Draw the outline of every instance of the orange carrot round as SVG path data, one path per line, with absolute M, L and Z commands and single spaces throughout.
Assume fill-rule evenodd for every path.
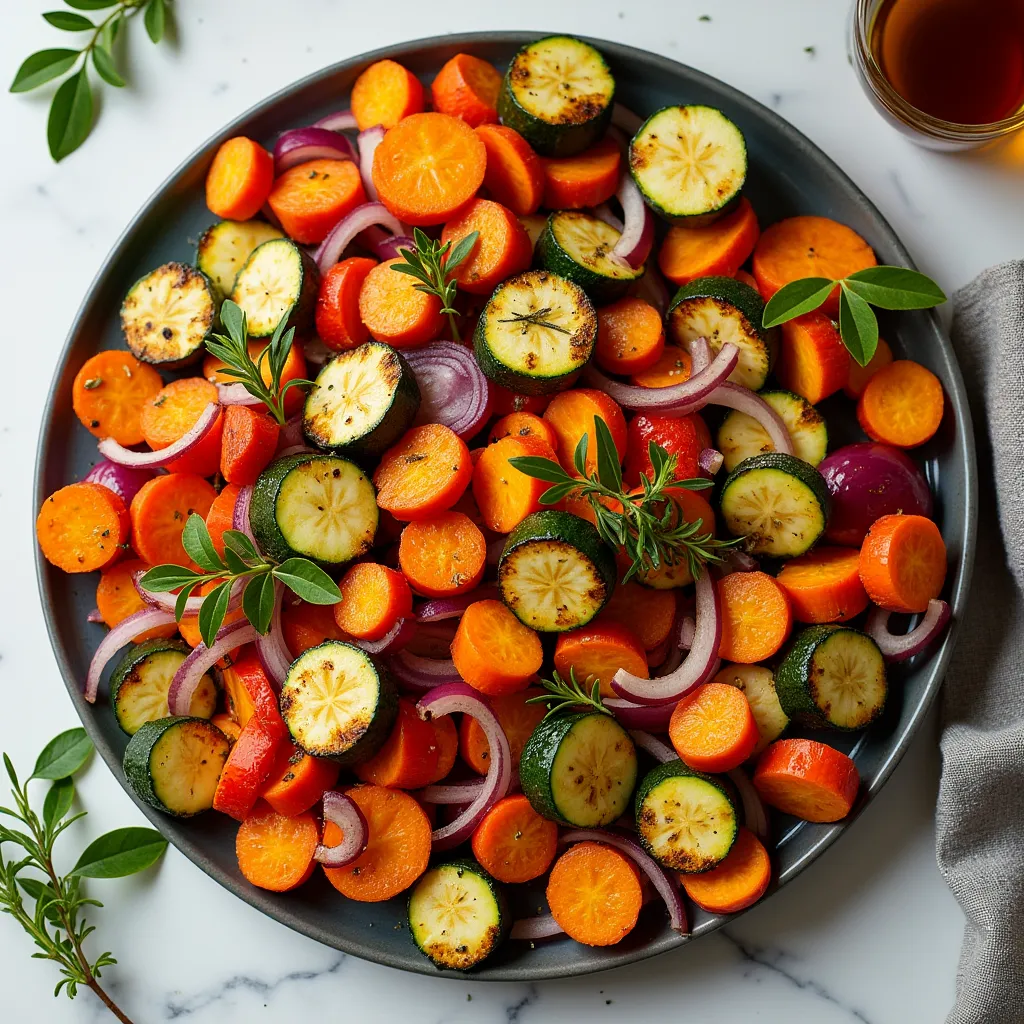
M 120 556 L 128 538 L 131 523 L 125 503 L 117 494 L 102 485 L 91 483 L 75 483 L 60 489 L 45 500 L 36 520 L 36 533 L 42 552 L 49 562 L 69 573 L 83 573 L 105 568 Z
M 601 696 L 610 697 L 615 695 L 611 687 L 611 680 L 617 670 L 621 668 L 641 678 L 649 678 L 647 658 L 643 645 L 629 628 L 613 620 L 589 624 L 579 629 L 559 634 L 555 648 L 554 667 L 564 679 L 568 680 L 571 673 L 589 691 L 594 681 L 599 681 Z
M 144 484 L 132 500 L 130 508 L 133 547 L 141 558 L 153 565 L 172 563 L 187 566 L 191 563 L 181 543 L 181 537 L 188 516 L 194 512 L 205 519 L 216 497 L 216 491 L 206 480 L 193 474 L 176 473 L 156 477 Z
M 756 903 L 764 894 L 771 880 L 771 863 L 766 848 L 749 829 L 739 826 L 733 845 L 725 859 L 709 871 L 696 874 L 679 874 L 679 879 L 688 897 L 701 908 L 713 914 L 727 914 L 736 913 Z
M 486 148 L 486 169 L 483 184 L 493 197 L 520 217 L 534 213 L 540 206 L 543 198 L 545 182 L 544 168 L 540 158 L 518 132 L 508 126 L 485 124 L 477 128 L 477 134 Z
M 509 742 L 513 766 L 518 765 L 523 748 L 536 727 L 544 717 L 547 709 L 542 703 L 528 703 L 533 698 L 541 695 L 545 692 L 536 686 L 515 693 L 489 696 L 489 703 Z M 473 771 L 486 776 L 490 763 L 490 751 L 486 734 L 475 718 L 463 715 L 459 731 L 459 748 L 462 758 Z
M 141 429 L 147 444 L 154 450 L 163 449 L 177 441 L 194 426 L 208 405 L 218 401 L 216 386 L 201 377 L 189 377 L 170 382 L 142 407 Z M 168 463 L 167 469 L 173 473 L 191 473 L 203 477 L 212 476 L 219 469 L 224 418 L 221 412 L 212 428 L 188 453 Z
M 710 276 L 734 276 L 750 256 L 759 237 L 759 227 L 756 215 L 749 201 L 743 196 L 733 211 L 702 227 L 672 226 L 667 233 L 658 255 L 658 263 L 663 274 L 676 285 L 684 285 L 698 278 Z
M 517 394 L 499 385 L 491 383 L 490 387 L 491 397 L 491 408 L 492 414 L 498 417 L 517 412 L 529 412 L 540 416 L 551 401 L 551 395 L 536 395 L 530 396 Z
M 539 637 L 535 632 L 522 624 L 499 600 L 483 600 L 470 605 L 462 617 L 451 648 L 452 658 L 461 677 L 470 685 L 484 694 L 502 695 L 525 689 L 542 664 L 543 653 Z
M 471 590 L 477 586 L 482 578 L 486 559 L 486 543 L 482 532 L 465 514 L 450 510 L 430 518 L 409 523 L 403 531 L 399 548 L 399 562 L 403 573 L 417 593 L 430 597 L 444 597 Z
M 395 258 L 371 268 L 364 279 L 359 292 L 359 314 L 370 335 L 375 339 L 399 348 L 420 345 L 437 337 L 445 328 L 445 320 L 441 312 L 442 305 L 437 296 L 416 290 L 416 279 L 391 269 L 394 264 L 405 262 L 400 258 Z
M 861 426 L 872 440 L 902 448 L 913 448 L 925 443 L 937 432 L 943 416 L 944 400 L 941 382 L 930 370 L 911 360 L 897 360 L 877 372 L 868 382 L 858 402 L 857 417 Z
M 474 855 L 481 866 L 500 882 L 511 883 L 523 883 L 539 877 L 547 871 L 555 857 L 558 845 L 558 827 L 556 823 L 544 818 L 535 811 L 524 794 L 515 794 L 498 801 L 486 814 L 473 833 L 471 844 Z
M 380 640 L 394 627 L 398 620 L 409 616 L 412 611 L 412 593 L 403 574 L 383 565 L 362 561 L 351 567 L 339 582 L 342 600 L 333 606 L 335 621 L 339 629 L 358 639 L 370 641 Z
M 265 412 L 251 406 L 228 406 L 223 413 L 223 430 L 220 457 L 220 472 L 227 482 L 243 486 L 254 484 L 260 474 L 274 458 L 279 438 L 279 425 Z
M 508 436 L 519 437 L 534 436 L 543 441 L 553 449 L 557 443 L 557 436 L 549 424 L 539 416 L 530 412 L 513 412 L 501 417 L 495 422 L 489 433 L 489 442 L 494 443 Z
M 224 543 L 223 536 L 224 532 L 233 528 L 233 516 L 238 495 L 241 490 L 241 486 L 236 484 L 227 484 L 216 497 L 206 516 L 206 524 L 215 548 L 222 557 L 224 553 Z
M 253 885 L 276 892 L 283 892 L 294 888 L 309 879 L 315 865 L 314 854 L 320 838 L 318 823 L 311 813 L 304 813 L 289 817 L 279 813 L 264 802 L 258 802 L 239 827 L 236 837 L 236 853 L 240 870 L 245 878 Z
M 430 785 L 446 778 L 453 768 L 459 752 L 459 733 L 450 715 L 431 719 L 430 723 L 434 732 L 434 744 L 437 749 L 437 764 L 435 770 L 427 781 Z M 464 716 L 465 721 L 469 716 Z
M 691 359 L 689 353 L 678 346 L 666 344 L 659 358 L 649 369 L 632 374 L 632 384 L 645 387 L 665 387 L 684 382 L 689 379 L 691 372 Z
M 925 612 L 930 600 L 937 597 L 942 589 L 947 569 L 947 552 L 941 533 L 935 523 L 921 515 L 888 515 L 874 521 L 863 542 L 859 557 L 860 578 L 868 597 L 877 605 L 891 611 L 910 613 Z
M 550 210 L 577 209 L 599 205 L 615 195 L 620 177 L 621 152 L 618 144 L 611 137 L 606 137 L 591 148 L 574 156 L 558 158 L 541 158 L 545 181 L 543 205 Z
M 631 581 L 616 586 L 608 603 L 601 613 L 601 619 L 610 619 L 620 623 L 631 631 L 646 651 L 650 652 L 671 638 L 677 610 L 677 599 L 674 591 L 652 589 Z
M 327 347 L 336 351 L 344 351 L 354 348 L 368 340 L 370 332 L 360 317 L 359 297 L 363 282 L 371 270 L 377 265 L 377 261 L 366 257 L 350 257 L 331 267 L 321 280 L 316 306 L 315 319 L 317 334 Z
M 735 272 L 734 276 L 736 280 L 740 281 L 757 291 L 758 287 L 756 279 L 747 271 L 741 268 Z
M 536 435 L 515 436 L 509 435 L 487 446 L 477 460 L 472 477 L 472 492 L 485 524 L 491 531 L 507 534 L 526 517 L 542 508 L 539 498 L 550 485 L 545 482 L 527 476 L 510 464 L 511 459 L 524 456 L 536 456 L 556 461 L 554 451 Z
M 474 128 L 482 124 L 493 124 L 498 122 L 497 102 L 502 80 L 501 75 L 492 64 L 473 55 L 461 53 L 451 58 L 440 70 L 430 86 L 434 109 L 450 116 L 460 118 Z
M 795 618 L 800 622 L 811 623 L 845 622 L 859 614 L 867 607 L 868 598 L 859 576 L 859 551 L 851 548 L 822 546 L 788 561 L 776 577 L 776 582 L 786 593 Z
M 335 621 L 332 605 L 315 605 L 302 602 L 296 605 L 285 605 L 282 615 L 282 630 L 287 647 L 294 657 L 327 640 L 347 640 L 349 635 L 339 628 Z
M 743 763 L 754 751 L 760 734 L 748 701 L 742 691 L 725 683 L 710 682 L 702 685 L 678 702 L 670 720 L 669 737 L 681 760 L 691 768 L 711 773 L 725 772 Z
M 639 298 L 626 297 L 616 302 L 598 309 L 598 337 L 595 349 L 595 359 L 601 368 L 612 374 L 627 375 L 643 373 L 657 364 L 665 348 L 665 341 L 660 313 L 650 304 Z
M 75 377 L 72 388 L 72 400 L 73 408 L 80 421 L 95 437 L 110 437 L 126 447 L 140 444 L 144 439 L 141 427 L 141 416 L 144 403 L 155 398 L 164 384 L 158 372 L 152 367 L 139 361 L 129 352 L 117 350 L 106 350 L 88 359 Z
M 793 738 L 778 740 L 765 749 L 758 760 L 753 777 L 754 786 L 765 802 L 783 812 L 808 821 L 826 823 L 840 820 L 849 814 L 858 793 L 860 780 L 856 765 L 846 754 L 815 740 Z
M 559 438 L 556 450 L 560 464 L 568 472 L 576 474 L 573 460 L 575 449 L 585 432 L 588 436 L 586 467 L 588 474 L 596 468 L 597 462 L 596 417 L 602 417 L 609 428 L 620 462 L 625 455 L 627 438 L 626 423 L 621 409 L 609 396 L 595 389 L 575 389 L 557 394 L 545 410 L 544 417 Z
M 418 79 L 402 65 L 392 60 L 387 59 L 376 62 L 365 69 L 356 80 L 351 91 L 351 107 L 360 131 L 379 125 L 387 129 L 392 128 L 405 117 L 424 110 L 424 90 Z
M 105 624 L 111 629 L 129 616 L 143 610 L 147 607 L 134 584 L 133 579 L 136 573 L 145 572 L 152 566 L 139 559 L 124 559 L 103 570 L 96 591 L 96 604 Z M 172 624 L 148 630 L 132 638 L 134 644 L 156 637 L 168 638 L 177 633 L 177 626 Z
M 315 806 L 321 799 L 326 791 L 334 787 L 340 773 L 340 765 L 332 759 L 313 757 L 297 746 L 289 747 L 285 746 L 260 796 L 278 813 L 287 816 L 299 815 Z
M 528 269 L 532 260 L 533 250 L 529 237 L 513 212 L 499 203 L 479 198 L 473 200 L 451 220 L 445 224 L 442 234 L 442 242 L 451 242 L 453 249 L 460 240 L 474 231 L 480 234 L 468 259 L 457 266 L 453 275 L 462 291 L 477 295 L 490 295 L 496 285 L 508 277 Z
M 301 344 L 296 343 L 291 346 L 284 364 L 280 378 L 282 386 L 295 379 L 305 379 L 307 375 L 307 367 Z M 225 363 L 211 354 L 207 354 L 204 359 L 202 367 L 202 376 L 211 383 L 236 383 L 239 379 L 224 372 Z M 252 340 L 248 342 L 247 347 L 250 358 L 260 366 L 261 376 L 265 384 L 270 387 L 272 380 L 269 362 L 267 358 L 260 359 L 262 354 L 269 345 L 269 341 Z M 303 406 L 305 399 L 305 391 L 300 388 L 291 388 L 284 396 L 284 411 L 287 417 L 293 415 Z
M 267 201 L 274 214 L 289 237 L 302 244 L 319 244 L 338 222 L 367 199 L 358 168 L 352 161 L 321 158 L 289 168 L 275 179 Z
M 830 316 L 817 310 L 783 324 L 779 359 L 775 369 L 776 376 L 783 387 L 804 397 L 813 405 L 839 390 L 845 385 L 853 362 Z
M 399 701 L 398 715 L 389 737 L 381 748 L 372 758 L 355 766 L 354 771 L 360 780 L 382 786 L 401 789 L 417 789 L 429 784 L 436 775 L 439 752 L 435 731 L 431 724 L 420 717 L 413 702 L 403 696 Z
M 206 200 L 208 208 L 218 217 L 241 221 L 249 220 L 258 214 L 268 198 L 273 180 L 273 157 L 261 146 L 247 137 L 235 137 L 222 144 L 213 158 L 206 180 Z
M 862 395 L 868 383 L 879 371 L 893 362 L 894 357 L 891 349 L 884 339 L 879 338 L 875 352 L 868 364 L 862 367 L 856 360 L 850 359 L 847 381 L 843 388 L 844 395 L 856 401 Z
M 792 613 L 785 591 L 774 578 L 762 572 L 732 572 L 719 581 L 718 588 L 722 608 L 723 624 L 719 654 L 725 660 L 746 664 L 753 664 L 764 660 L 775 654 L 786 640 L 791 629 Z

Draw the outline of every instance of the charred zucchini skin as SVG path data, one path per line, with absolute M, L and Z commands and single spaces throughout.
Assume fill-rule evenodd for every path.
M 215 301 L 220 302 L 230 294 L 238 271 L 244 264 L 255 247 L 267 240 L 284 237 L 283 232 L 266 222 L 257 220 L 243 221 L 223 220 L 209 227 L 198 240 L 195 262 L 196 267 L 205 274 L 210 282 Z

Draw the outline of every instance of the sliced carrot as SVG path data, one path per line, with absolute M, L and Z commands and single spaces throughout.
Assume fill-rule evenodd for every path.
M 873 440 L 901 448 L 913 448 L 925 443 L 936 433 L 941 423 L 944 409 L 943 387 L 936 375 L 918 363 L 908 360 L 898 360 L 879 370 L 868 382 L 858 402 L 857 417 L 862 428 Z
M 453 277 L 464 291 L 478 295 L 490 295 L 496 285 L 508 277 L 528 269 L 532 261 L 533 249 L 528 235 L 513 212 L 498 202 L 479 198 L 473 200 L 452 219 L 446 223 L 442 232 L 442 242 L 451 243 L 453 248 L 463 238 L 475 231 L 479 234 L 469 258 L 456 267 Z
M 305 244 L 319 244 L 339 221 L 367 199 L 357 165 L 351 161 L 321 158 L 295 166 L 285 171 L 275 179 L 267 201 L 283 230 L 295 241 Z
M 523 624 L 498 600 L 483 600 L 470 605 L 461 618 L 451 649 L 452 658 L 461 677 L 474 688 L 485 694 L 501 695 L 525 689 L 542 664 L 543 654 L 539 636 Z
M 377 489 L 377 504 L 398 519 L 408 521 L 428 518 L 448 509 L 462 496 L 473 476 L 473 468 L 466 443 L 445 425 L 427 424 L 408 431 L 399 442 L 385 453 L 372 479 Z
M 760 571 L 731 573 L 719 581 L 718 590 L 722 608 L 722 635 L 719 653 L 724 660 L 751 665 L 764 660 L 775 654 L 786 640 L 791 630 L 792 614 L 786 592 L 774 578 Z
M 441 224 L 450 219 L 473 197 L 483 182 L 487 159 L 484 144 L 474 130 L 460 120 L 442 113 L 428 112 L 407 117 L 387 133 L 375 152 L 372 173 L 373 182 L 381 200 L 393 215 L 410 224 L 423 226 Z
M 262 801 L 256 805 L 239 827 L 236 837 L 236 853 L 240 870 L 245 878 L 255 886 L 277 892 L 288 891 L 305 882 L 311 875 L 315 865 L 314 854 L 320 839 L 320 830 L 312 813 L 301 813 L 294 816 L 286 816 Z
M 120 556 L 128 540 L 131 521 L 123 499 L 103 485 L 83 482 L 69 485 L 53 493 L 45 500 L 36 520 L 36 534 L 41 550 L 48 561 L 68 573 L 83 573 L 105 568 Z
M 102 572 L 96 591 L 96 604 L 105 624 L 112 628 L 131 615 L 143 610 L 147 607 L 134 584 L 134 574 L 147 571 L 152 566 L 139 559 L 126 559 L 118 562 Z M 132 638 L 135 644 L 151 638 L 173 636 L 177 631 L 177 626 L 173 624 L 147 630 Z
M 232 745 L 239 739 L 241 732 L 241 727 L 237 721 L 229 714 L 225 712 L 221 712 L 211 716 L 210 723 L 216 727 L 227 737 L 230 744 Z
M 766 300 L 785 285 L 799 279 L 817 277 L 839 280 L 857 271 L 876 265 L 877 261 L 874 253 L 866 241 L 850 228 L 831 219 L 818 216 L 796 216 L 774 223 L 762 233 L 754 249 L 752 267 L 762 297 Z M 838 313 L 839 289 L 837 285 L 822 308 L 826 314 Z
M 141 415 L 141 429 L 146 442 L 153 450 L 163 449 L 177 441 L 192 428 L 209 405 L 218 401 L 216 386 L 201 377 L 189 377 L 170 382 L 151 399 L 144 404 Z M 198 444 L 186 454 L 167 464 L 170 473 L 191 473 L 203 477 L 212 476 L 219 467 L 224 418 L 221 412 L 215 423 Z
M 891 611 L 910 613 L 925 612 L 930 600 L 938 597 L 944 583 L 947 569 L 947 552 L 941 533 L 935 523 L 921 515 L 888 515 L 874 521 L 863 542 L 859 557 L 860 578 L 868 597 L 877 605 Z
M 333 606 L 335 621 L 339 629 L 358 639 L 373 641 L 381 639 L 393 628 L 399 619 L 409 616 L 412 610 L 412 593 L 402 573 L 377 563 L 361 562 L 351 567 L 342 578 L 339 585 L 343 600 Z
M 439 782 L 447 777 L 453 768 L 459 752 L 459 733 L 450 715 L 437 718 L 433 718 L 430 723 L 434 731 L 434 743 L 437 748 L 437 765 L 435 771 L 428 780 L 428 784 Z
M 862 366 L 853 359 L 849 359 L 849 371 L 846 384 L 842 387 L 844 394 L 855 401 L 862 395 L 869 381 L 882 369 L 892 363 L 894 358 L 891 348 L 883 339 L 879 338 L 876 351 L 866 366 Z
M 543 198 L 545 182 L 544 169 L 540 158 L 520 134 L 508 126 L 487 124 L 476 128 L 477 134 L 486 148 L 486 166 L 484 186 L 493 197 L 521 217 L 534 213 L 540 206 Z
M 743 269 L 741 269 L 736 271 L 734 275 L 735 279 L 749 286 L 755 290 L 758 290 L 757 282 L 753 275 Z
M 132 500 L 130 508 L 133 547 L 141 558 L 153 565 L 172 563 L 187 566 L 191 563 L 181 543 L 181 537 L 188 516 L 194 512 L 205 519 L 216 497 L 216 491 L 206 480 L 193 474 L 176 473 L 156 477 L 144 484 Z
M 658 263 L 663 274 L 676 285 L 684 285 L 698 278 L 710 276 L 735 276 L 741 266 L 750 256 L 758 239 L 760 231 L 755 211 L 746 197 L 742 195 L 735 209 L 708 225 L 700 227 L 672 226 L 667 233 L 658 254 Z
M 301 344 L 296 343 L 291 346 L 282 369 L 280 381 L 282 386 L 295 379 L 305 379 L 307 375 L 307 367 Z M 235 383 L 239 379 L 224 372 L 225 364 L 215 356 L 208 354 L 204 358 L 202 370 L 203 377 L 211 383 Z M 271 371 L 268 359 L 260 357 L 270 342 L 253 340 L 248 342 L 247 348 L 250 358 L 260 366 L 261 376 L 268 388 L 272 383 Z M 297 412 L 305 402 L 305 392 L 300 388 L 290 388 L 284 397 L 284 413 L 289 416 Z
M 478 863 L 501 883 L 524 883 L 539 877 L 546 872 L 554 860 L 558 845 L 558 827 L 556 823 L 544 818 L 536 812 L 523 794 L 515 794 L 501 799 L 485 815 L 473 833 L 471 846 Z
M 595 350 L 595 359 L 602 369 L 610 373 L 620 375 L 638 374 L 651 369 L 659 362 L 665 348 L 665 340 L 660 313 L 652 306 L 640 298 L 626 297 L 616 302 L 598 309 L 598 337 Z
M 296 605 L 285 605 L 282 614 L 282 630 L 287 647 L 294 657 L 327 640 L 346 640 L 349 636 L 337 626 L 331 605 L 315 605 L 301 602 Z
M 441 312 L 441 303 L 437 296 L 417 290 L 416 278 L 391 270 L 393 265 L 405 262 L 400 258 L 396 258 L 372 267 L 364 279 L 359 294 L 359 314 L 370 335 L 397 348 L 421 345 L 437 337 L 445 328 L 445 320 Z
M 742 691 L 726 683 L 709 682 L 699 687 L 680 700 L 672 714 L 669 725 L 669 737 L 681 760 L 691 768 L 712 773 L 725 772 L 740 765 L 753 753 L 760 736 L 749 702 Z
M 427 785 L 436 774 L 439 751 L 434 729 L 431 724 L 420 717 L 413 702 L 403 696 L 399 701 L 398 715 L 389 737 L 379 751 L 372 758 L 355 766 L 354 771 L 359 780 L 393 788 L 414 789 Z
M 529 396 L 517 394 L 499 385 L 491 383 L 490 387 L 491 397 L 491 408 L 492 414 L 499 417 L 518 412 L 526 412 L 541 415 L 549 404 L 552 396 L 548 395 L 541 395 Z
M 208 208 L 217 216 L 226 219 L 244 221 L 255 217 L 265 204 L 273 182 L 273 156 L 257 143 L 245 137 L 235 137 L 222 144 L 213 158 L 206 180 L 206 200 Z
M 588 445 L 586 467 L 588 474 L 596 468 L 597 462 L 596 417 L 602 418 L 609 428 L 620 462 L 626 453 L 626 422 L 620 407 L 609 396 L 595 389 L 575 389 L 557 394 L 545 410 L 544 418 L 552 427 L 558 439 L 556 450 L 560 464 L 569 473 L 576 474 L 573 458 L 576 447 L 583 435 L 588 434 Z
M 534 456 L 557 461 L 554 451 L 538 437 L 509 435 L 487 446 L 480 455 L 473 469 L 472 492 L 484 522 L 488 529 L 498 533 L 508 533 L 527 516 L 541 509 L 540 498 L 550 484 L 527 476 L 510 464 L 510 459 L 526 456 Z
M 360 785 L 348 790 L 347 795 L 357 804 L 368 824 L 368 846 L 355 861 L 343 868 L 325 868 L 325 874 L 333 886 L 346 897 L 361 902 L 383 902 L 403 892 L 426 870 L 431 850 L 431 826 L 426 814 L 413 797 L 401 791 L 374 785 Z M 336 845 L 342 837 L 342 831 L 332 823 L 327 823 L 324 833 L 324 845 Z
M 814 311 L 783 324 L 780 354 L 775 370 L 776 377 L 783 387 L 804 397 L 813 405 L 839 390 L 846 384 L 853 361 L 845 347 L 834 323 L 829 316 L 819 311 Z
M 537 437 L 553 449 L 557 443 L 557 436 L 551 426 L 542 417 L 530 412 L 514 412 L 503 416 L 495 422 L 489 433 L 489 442 L 493 443 L 507 436 L 519 437 L 532 436 Z
M 611 679 L 620 667 L 641 678 L 649 678 L 649 672 L 646 654 L 643 646 L 631 629 L 617 622 L 606 621 L 598 623 L 591 623 L 579 629 L 559 634 L 555 647 L 554 666 L 561 676 L 568 680 L 571 672 L 588 691 L 595 680 L 599 681 L 602 696 L 610 697 L 615 695 L 611 687 Z
M 238 484 L 227 484 L 216 497 L 206 516 L 206 525 L 215 548 L 223 558 L 224 552 L 224 532 L 233 528 L 234 511 L 241 488 Z
M 399 549 L 399 561 L 403 573 L 417 593 L 430 597 L 444 597 L 471 590 L 477 586 L 482 578 L 486 559 L 486 542 L 480 529 L 465 515 L 459 512 L 447 511 L 430 518 L 409 523 L 403 531 Z
M 340 772 L 340 765 L 331 759 L 314 757 L 306 753 L 299 746 L 284 746 L 261 794 L 262 798 L 280 815 L 295 816 L 309 810 L 320 801 L 324 793 L 335 786 Z
M 230 750 L 214 794 L 213 808 L 242 822 L 252 812 L 261 789 L 271 772 L 283 742 L 265 730 L 257 716 L 253 715 L 242 728 L 238 738 Z
M 783 812 L 808 821 L 826 823 L 840 820 L 849 814 L 858 793 L 860 780 L 856 765 L 847 755 L 823 743 L 808 739 L 789 738 L 775 741 L 760 756 L 753 777 L 754 786 L 765 802 Z
M 859 552 L 852 548 L 822 546 L 788 561 L 776 577 L 776 582 L 786 593 L 795 618 L 800 622 L 813 623 L 845 622 L 859 614 L 867 607 L 868 598 L 859 576 Z
M 226 482 L 243 486 L 254 484 L 259 475 L 274 458 L 279 438 L 279 425 L 267 413 L 248 406 L 229 406 L 223 412 L 223 431 L 220 458 L 220 471 Z
M 633 417 L 628 426 L 625 455 L 624 478 L 632 486 L 639 486 L 641 473 L 653 480 L 653 469 L 648 448 L 653 441 L 677 459 L 675 479 L 682 480 L 703 476 L 698 463 L 701 450 L 711 447 L 711 435 L 700 413 L 677 416 L 642 413 Z
M 688 352 L 677 346 L 666 344 L 657 361 L 648 369 L 632 375 L 632 383 L 639 386 L 656 388 L 665 387 L 684 382 L 689 379 L 691 372 L 691 358 Z
M 550 210 L 577 209 L 599 205 L 615 195 L 620 177 L 621 152 L 618 143 L 610 137 L 606 137 L 592 147 L 574 156 L 558 158 L 541 158 L 545 181 L 543 205 Z
M 351 107 L 360 131 L 379 125 L 387 129 L 393 128 L 402 119 L 424 109 L 424 92 L 422 84 L 412 73 L 399 63 L 388 59 L 373 63 L 358 76 L 351 91 Z
M 546 896 L 552 915 L 561 928 L 575 941 L 592 946 L 608 946 L 619 942 L 635 927 L 643 901 L 642 887 L 632 862 L 623 854 L 603 843 L 583 842 L 574 845 L 559 858 L 552 869 L 546 889 Z
M 739 826 L 733 845 L 725 859 L 709 871 L 696 874 L 679 874 L 679 879 L 688 897 L 701 908 L 713 914 L 727 914 L 736 913 L 756 903 L 764 894 L 771 880 L 771 862 L 766 849 L 759 839 L 746 827 Z
M 543 695 L 544 691 L 537 687 L 530 687 L 517 693 L 489 696 L 488 701 L 509 742 L 513 766 L 518 765 L 523 748 L 536 727 L 545 716 L 547 709 L 542 703 L 529 703 L 531 698 Z M 490 763 L 490 751 L 486 734 L 475 718 L 463 715 L 459 731 L 459 748 L 462 758 L 470 768 L 482 775 L 487 773 Z
M 376 260 L 365 257 L 350 257 L 339 262 L 322 277 L 318 293 L 315 316 L 317 334 L 327 347 L 336 351 L 344 351 L 354 348 L 368 340 L 370 332 L 360 317 L 359 296 L 365 278 L 377 264 Z
M 676 594 L 671 590 L 655 590 L 631 581 L 616 586 L 608 603 L 601 613 L 601 618 L 616 621 L 627 627 L 638 639 L 646 651 L 650 652 L 665 643 L 672 635 L 677 609 Z
M 474 128 L 482 124 L 494 124 L 498 122 L 497 101 L 503 78 L 492 64 L 473 55 L 460 53 L 445 63 L 432 82 L 431 92 L 434 109 L 450 116 L 460 118 Z
M 124 446 L 139 445 L 144 439 L 141 427 L 141 415 L 144 404 L 156 397 L 163 385 L 160 375 L 153 367 L 140 362 L 129 352 L 118 350 L 109 350 L 98 353 L 85 362 L 74 379 L 72 390 L 72 402 L 74 410 L 80 421 L 95 437 L 111 437 Z

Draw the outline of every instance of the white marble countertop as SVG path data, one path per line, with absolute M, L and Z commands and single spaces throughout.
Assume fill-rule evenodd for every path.
M 45 148 L 46 93 L 0 99 L 6 156 L 0 168 L 0 213 L 6 248 L 0 291 L 7 317 L 5 396 L 0 415 L 5 475 L 0 487 L 0 527 L 13 538 L 5 549 L 0 621 L 0 744 L 26 772 L 45 740 L 76 722 L 46 640 L 32 565 L 30 482 L 39 418 L 51 371 L 71 319 L 97 267 L 134 212 L 182 158 L 227 121 L 276 89 L 322 66 L 393 41 L 456 30 L 511 28 L 577 31 L 658 51 L 716 75 L 777 109 L 829 153 L 882 209 L 920 264 L 950 292 L 987 265 L 1019 255 L 1024 226 L 1020 171 L 1024 137 L 981 154 L 940 155 L 916 149 L 882 123 L 861 93 L 846 59 L 846 4 L 837 0 L 643 0 L 520 0 L 515 5 L 394 0 L 385 5 L 292 0 L 285 5 L 262 0 L 178 0 L 177 43 L 156 48 L 132 31 L 130 90 L 104 88 L 100 121 L 84 148 L 56 167 Z M 942 1021 L 951 1002 L 963 918 L 936 869 L 932 826 L 939 766 L 934 713 L 888 785 L 847 835 L 786 889 L 724 930 L 668 955 L 603 975 L 533 986 L 430 979 L 364 963 L 298 936 L 240 902 L 171 848 L 159 867 L 127 881 L 90 883 L 90 891 L 109 905 L 97 913 L 98 939 L 120 959 L 103 980 L 136 1024 L 187 1019 L 195 1024 L 348 1019 L 373 1024 L 413 1013 L 419 1021 L 530 1022 L 637 1019 L 894 1024 Z M 52 965 L 29 959 L 30 944 L 10 920 L 0 918 L 0 1020 L 84 1023 L 109 1019 L 88 991 L 72 1003 L 50 997 L 56 978 Z M 74 829 L 76 845 L 106 829 L 144 821 L 102 762 L 94 762 L 80 781 L 88 819 Z M 0 61 L 7 77 L 31 50 L 65 44 L 37 15 L 56 4 L 35 0 L 6 7 Z

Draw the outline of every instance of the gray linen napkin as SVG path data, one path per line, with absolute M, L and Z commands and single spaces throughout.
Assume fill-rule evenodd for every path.
M 937 852 L 939 868 L 967 918 L 957 982 L 957 999 L 946 1024 L 1024 1024 L 1024 260 L 992 267 L 956 293 L 952 335 L 969 394 L 977 438 L 980 502 L 976 560 L 970 596 L 954 657 L 945 682 L 941 715 L 943 768 L 937 808 Z

